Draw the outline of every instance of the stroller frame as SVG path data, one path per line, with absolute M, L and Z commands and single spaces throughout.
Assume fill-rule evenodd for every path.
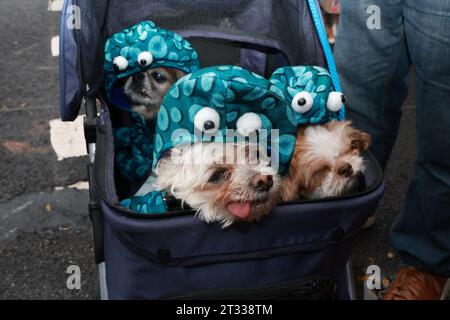
M 93 228 L 94 248 L 95 262 L 97 266 L 97 282 L 99 298 L 102 300 L 108 300 L 108 294 L 106 282 L 106 271 L 105 267 L 103 242 L 104 228 L 104 219 L 99 202 L 97 194 L 95 193 L 93 172 L 94 168 L 96 147 L 96 135 L 97 109 L 95 99 L 85 97 L 84 100 L 86 113 L 83 124 L 87 150 L 89 161 L 87 168 L 89 188 L 89 206 L 88 204 L 89 215 Z
M 89 202 L 88 209 L 93 229 L 94 247 L 95 261 L 97 268 L 97 291 L 101 300 L 108 300 L 108 292 L 106 280 L 106 271 L 104 257 L 103 237 L 104 233 L 104 218 L 94 186 L 93 169 L 95 160 L 96 144 L 97 112 L 97 108 L 95 99 L 85 97 L 84 100 L 86 114 L 83 123 L 86 143 L 89 160 L 87 167 L 89 187 Z M 356 300 L 357 298 L 351 256 L 345 265 L 345 283 L 350 300 Z
M 92 83 L 88 86 L 90 76 L 86 74 L 85 66 L 76 65 L 76 69 L 69 66 L 67 77 L 65 74 L 64 60 L 79 59 L 80 51 L 74 56 L 70 54 L 65 58 L 66 42 L 71 43 L 72 38 L 65 42 L 64 38 L 68 33 L 64 26 L 68 15 L 70 15 L 69 8 L 71 4 L 84 1 L 66 0 L 64 4 L 61 23 L 62 28 L 60 37 L 61 67 L 60 71 L 63 75 L 61 82 L 64 93 L 61 96 L 61 113 L 63 121 L 69 121 L 74 119 L 78 113 L 79 106 L 83 100 L 85 107 L 84 130 L 89 160 L 87 167 L 89 182 L 89 215 L 92 222 L 94 242 L 95 262 L 97 266 L 98 280 L 98 291 L 100 299 L 107 299 L 111 296 L 107 286 L 107 271 L 105 260 L 105 214 L 102 208 L 102 201 L 99 197 L 98 188 L 94 176 L 94 166 L 96 162 L 97 141 L 99 128 L 98 122 L 99 118 L 97 107 L 97 98 L 102 99 L 97 94 L 99 88 L 97 83 Z M 331 75 L 336 90 L 340 90 L 339 80 L 331 51 L 326 36 L 319 8 L 316 0 L 304 0 L 309 7 L 311 17 L 317 32 L 318 40 L 322 46 L 324 59 Z M 342 278 L 339 283 L 346 293 L 346 299 L 356 299 L 356 293 L 351 260 L 351 256 L 346 263 Z M 255 57 L 255 62 L 252 66 L 254 71 L 260 72 L 264 70 L 258 55 L 260 53 L 251 46 L 241 49 L 241 58 L 249 60 Z M 66 78 L 72 81 L 73 72 L 78 74 L 82 81 L 66 84 Z M 377 197 L 382 192 L 383 186 L 381 181 L 372 191 L 376 189 Z M 181 35 L 198 37 L 202 35 L 188 32 Z M 81 86 L 81 90 L 73 93 L 74 86 Z M 344 117 L 343 108 L 340 117 Z M 341 263 L 346 261 L 342 259 Z

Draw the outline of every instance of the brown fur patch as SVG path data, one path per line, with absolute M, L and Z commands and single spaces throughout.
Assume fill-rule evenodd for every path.
M 163 69 L 170 75 L 170 79 L 169 80 L 172 84 L 185 75 L 186 74 L 182 71 L 178 69 L 172 68 L 160 68 Z
M 298 200 L 311 193 L 322 185 L 324 179 L 330 170 L 337 171 L 344 163 L 342 160 L 338 159 L 333 167 L 326 159 L 316 158 L 308 159 L 308 150 L 312 147 L 306 139 L 305 135 L 306 125 L 298 129 L 297 134 L 297 138 L 292 158 L 290 167 L 287 174 L 282 180 L 281 197 L 282 201 L 291 201 Z M 334 132 L 342 131 L 342 136 L 347 147 L 342 150 L 340 156 L 351 155 L 360 156 L 361 152 L 368 149 L 371 143 L 370 135 L 352 127 L 350 121 L 333 121 L 322 125 L 329 130 L 327 131 Z
M 356 149 L 361 152 L 367 150 L 371 144 L 371 139 L 370 135 L 362 131 L 352 127 L 352 122 L 347 120 L 348 121 L 333 121 L 325 124 L 324 126 L 331 132 L 337 131 L 338 130 L 342 130 L 344 133 L 344 137 L 349 140 L 348 142 L 350 147 L 352 150 Z

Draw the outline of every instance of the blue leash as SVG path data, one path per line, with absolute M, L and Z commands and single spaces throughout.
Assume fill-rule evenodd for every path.
M 323 48 L 329 71 L 335 90 L 340 92 L 342 91 L 341 87 L 333 54 L 327 38 L 326 31 L 322 18 L 322 16 L 316 0 L 307 0 L 310 10 L 322 48 Z M 345 106 L 340 109 L 338 116 L 340 121 L 345 119 Z

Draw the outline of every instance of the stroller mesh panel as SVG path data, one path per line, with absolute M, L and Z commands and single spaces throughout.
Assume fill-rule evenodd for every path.
M 317 41 L 311 41 L 310 37 L 314 34 L 313 30 L 302 28 L 312 25 L 306 1 L 288 0 L 281 1 L 271 0 L 235 0 L 231 1 L 215 0 L 194 0 L 190 1 L 178 0 L 138 0 L 132 1 L 110 0 L 105 26 L 106 35 L 110 35 L 127 27 L 141 20 L 150 19 L 160 26 L 169 29 L 185 34 L 193 34 L 200 36 L 222 35 L 234 39 L 247 39 L 258 44 L 278 47 L 286 54 L 292 64 L 305 63 L 323 65 L 322 52 L 319 46 L 310 51 Z
M 160 26 L 174 31 L 188 37 L 201 37 L 216 38 L 248 44 L 268 47 L 283 52 L 290 64 L 297 65 L 304 64 L 326 66 L 324 55 L 312 23 L 312 19 L 306 1 L 300 0 L 235 0 L 231 1 L 215 0 L 193 0 L 189 1 L 179 0 L 131 0 L 127 1 L 119 0 L 77 0 L 77 4 L 81 10 L 80 52 L 82 65 L 82 79 L 96 90 L 102 83 L 102 72 L 103 46 L 107 37 L 132 25 L 143 20 L 151 20 Z
M 81 64 L 81 77 L 86 84 L 96 91 L 103 85 L 102 72 L 104 58 L 103 49 L 104 43 L 105 41 L 102 35 L 102 28 L 104 21 L 106 12 L 105 8 L 107 1 L 103 0 L 96 1 L 84 0 L 80 0 L 76 2 L 80 9 L 79 49 Z

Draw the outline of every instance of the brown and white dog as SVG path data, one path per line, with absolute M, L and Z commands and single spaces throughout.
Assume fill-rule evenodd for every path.
M 147 120 L 154 119 L 158 112 L 164 96 L 173 84 L 185 74 L 183 71 L 171 68 L 160 68 L 149 69 L 133 75 L 126 79 L 124 85 L 124 92 L 132 107 L 132 111 L 139 113 Z
M 290 201 L 304 199 L 315 199 L 338 196 L 350 193 L 358 186 L 358 176 L 364 172 L 365 166 L 361 153 L 368 148 L 371 143 L 370 135 L 352 127 L 350 121 L 333 121 L 323 125 L 314 125 L 303 127 L 298 129 L 296 144 L 289 172 L 282 182 L 282 201 Z
M 247 222 L 256 221 L 268 213 L 277 204 L 280 188 L 280 178 L 278 174 L 270 165 L 269 158 L 257 150 L 257 146 L 241 143 L 225 143 L 212 142 L 181 145 L 175 148 L 158 163 L 156 171 L 157 177 L 155 185 L 158 190 L 165 190 L 188 205 L 196 211 L 199 218 L 207 222 L 221 222 L 223 227 L 227 227 L 237 220 L 242 220 Z

